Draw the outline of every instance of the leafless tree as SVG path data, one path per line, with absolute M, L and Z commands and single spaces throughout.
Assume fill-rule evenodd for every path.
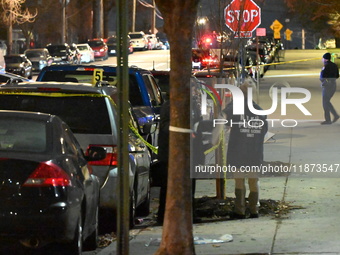
M 28 9 L 23 9 L 22 6 L 26 1 L 27 0 L 1 0 L 0 3 L 1 7 L 3 10 L 2 17 L 1 17 L 3 21 L 7 26 L 8 27 L 7 31 L 8 51 L 9 55 L 12 51 L 12 45 L 13 41 L 12 30 L 13 24 L 22 24 L 28 22 L 32 22 L 34 21 L 37 14 L 37 12 L 33 13 L 30 13 Z

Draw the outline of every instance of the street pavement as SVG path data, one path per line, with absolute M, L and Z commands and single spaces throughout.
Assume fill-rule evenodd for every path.
M 296 119 L 299 123 L 294 127 L 284 127 L 278 124 L 268 130 L 275 135 L 265 143 L 265 161 L 289 163 L 294 165 L 289 176 L 269 177 L 263 177 L 260 181 L 260 199 L 273 199 L 292 206 L 288 213 L 277 217 L 270 215 L 262 215 L 257 219 L 231 220 L 194 224 L 193 229 L 196 242 L 195 247 L 196 254 L 210 255 L 247 254 L 321 254 L 329 255 L 340 254 L 340 222 L 339 218 L 340 204 L 340 148 L 339 144 L 340 132 L 340 121 L 330 125 L 319 125 L 323 118 L 320 92 L 312 91 L 312 103 L 308 104 L 308 109 L 313 113 L 312 117 L 305 118 L 292 114 L 283 118 L 278 116 L 269 116 L 269 118 L 286 119 Z M 138 255 L 151 255 L 157 251 L 162 235 L 162 226 L 149 226 L 130 231 L 129 254 Z M 215 180 L 197 180 L 196 197 L 203 196 L 216 196 L 215 185 Z M 278 67 L 269 70 L 263 80 L 264 87 L 271 78 L 282 73 L 283 68 Z M 116 254 L 116 241 L 97 253 L 101 255 L 111 255 Z M 228 179 L 226 185 L 227 197 L 234 197 L 233 190 L 234 186 L 233 180 Z M 336 109 L 340 112 L 340 94 L 339 89 L 332 101 Z M 291 52 L 287 59 L 296 57 L 296 52 Z M 323 51 L 316 51 L 315 56 L 320 56 L 320 62 Z M 318 84 L 318 76 L 314 74 L 315 84 Z M 317 66 L 314 71 L 318 72 L 321 66 Z

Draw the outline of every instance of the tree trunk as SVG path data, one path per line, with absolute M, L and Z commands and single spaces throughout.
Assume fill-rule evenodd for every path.
M 164 26 L 170 45 L 170 65 L 171 69 L 170 80 L 170 127 L 181 128 L 176 131 L 170 130 L 169 167 L 165 217 L 163 225 L 163 233 L 161 245 L 156 253 L 158 255 L 190 255 L 195 254 L 194 248 L 192 228 L 192 197 L 190 173 L 190 133 L 186 131 L 190 130 L 190 96 L 191 58 L 191 46 L 193 34 L 193 28 L 196 17 L 197 7 L 199 0 L 178 0 L 168 1 L 156 0 L 156 4 L 163 16 L 164 20 Z

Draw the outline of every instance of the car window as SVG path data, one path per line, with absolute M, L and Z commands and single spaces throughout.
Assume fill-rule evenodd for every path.
M 143 79 L 146 85 L 146 87 L 148 91 L 150 98 L 155 106 L 158 106 L 162 104 L 162 100 L 161 93 L 158 88 L 156 82 L 153 77 L 152 77 L 149 75 L 143 75 Z
M 106 102 L 104 97 L 80 96 L 56 97 L 9 95 L 0 95 L 0 109 L 5 110 L 15 110 L 41 112 L 53 114 L 58 116 L 69 125 L 71 129 L 74 133 L 95 134 L 112 134 L 112 132 Z
M 5 56 L 5 59 L 6 63 L 21 63 L 23 61 L 21 57 L 19 56 L 17 57 Z
M 0 119 L 0 151 L 9 151 L 28 152 L 37 153 L 46 151 L 46 135 L 47 131 L 46 126 L 44 122 L 29 119 L 21 118 L 5 117 Z
M 72 79 L 76 79 L 80 83 L 92 83 L 93 75 L 93 71 L 68 71 L 62 70 L 64 71 L 48 71 L 42 76 L 42 81 L 55 81 L 62 82 L 69 81 Z M 129 100 L 133 106 L 140 106 L 144 105 L 143 102 L 141 92 L 136 79 L 135 75 L 129 75 Z M 103 72 L 103 80 L 108 82 L 111 86 L 118 86 L 117 81 L 117 77 L 115 73 L 109 72 Z

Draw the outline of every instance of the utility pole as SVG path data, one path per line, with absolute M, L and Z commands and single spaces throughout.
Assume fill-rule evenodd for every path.
M 151 34 L 155 34 L 156 32 L 156 9 L 155 0 L 153 0 L 152 16 L 151 27 Z
M 133 4 L 132 15 L 132 26 L 131 31 L 134 32 L 135 32 L 135 28 L 136 16 L 136 1 L 138 0 L 133 0 Z
M 95 0 L 94 2 L 94 6 L 93 25 L 93 37 L 96 38 L 102 38 L 104 34 L 103 31 L 104 31 L 103 26 L 104 28 L 103 15 L 103 0 Z
M 68 0 L 61 0 L 62 8 L 62 25 L 61 38 L 61 42 L 62 44 L 66 43 L 66 6 L 68 2 L 65 2 Z

